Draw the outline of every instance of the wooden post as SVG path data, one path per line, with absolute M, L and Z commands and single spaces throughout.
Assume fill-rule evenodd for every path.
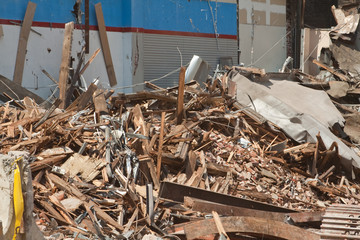
M 182 66 L 180 71 L 179 78 L 178 94 L 177 103 L 177 109 L 176 113 L 177 119 L 177 123 L 178 125 L 182 123 L 183 118 L 184 100 L 184 96 L 185 80 L 185 76 L 186 68 Z
M 20 85 L 22 85 L 22 80 L 25 61 L 26 52 L 27 48 L 27 44 L 30 32 L 33 19 L 35 13 L 36 5 L 35 3 L 29 1 L 27 7 L 27 8 L 24 19 L 22 25 L 19 39 L 17 53 L 15 67 L 13 78 L 14 82 Z
M 4 36 L 3 29 L 2 25 L 0 25 L 0 38 Z
M 106 67 L 109 80 L 110 84 L 111 87 L 115 86 L 117 83 L 116 77 L 112 60 L 109 43 L 108 41 L 104 19 L 101 3 L 97 3 L 95 6 L 96 15 L 98 24 L 98 26 L 103 53 Z
M 89 0 L 85 0 L 85 53 L 88 54 L 89 52 L 89 43 L 90 45 L 89 38 Z
M 74 22 L 70 22 L 66 24 L 65 25 L 65 30 L 63 44 L 62 55 L 62 59 L 60 67 L 59 80 L 59 99 L 63 102 L 60 104 L 60 108 L 64 108 L 65 106 L 65 102 L 67 91 L 67 86 L 69 71 L 69 66 L 71 54 L 72 33 L 73 33 L 74 26 Z
M 161 117 L 161 123 L 160 132 L 158 152 L 157 161 L 157 177 L 160 182 L 161 165 L 162 157 L 162 151 L 164 135 L 165 119 L 165 112 L 162 112 Z

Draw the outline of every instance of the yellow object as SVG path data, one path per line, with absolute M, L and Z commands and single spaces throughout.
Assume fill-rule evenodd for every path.
M 18 162 L 22 157 L 19 158 L 15 160 L 16 164 L 16 168 L 14 172 L 14 188 L 13 197 L 14 201 L 15 221 L 15 231 L 13 236 L 13 240 L 16 240 L 16 236 L 19 231 L 23 215 L 24 209 L 24 202 L 23 198 L 22 189 L 21 176 L 19 167 Z

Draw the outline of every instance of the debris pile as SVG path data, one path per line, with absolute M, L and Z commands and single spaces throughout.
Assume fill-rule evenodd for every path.
M 85 48 L 81 51 L 76 69 L 70 68 L 71 46 L 74 23 L 66 23 L 59 82 L 42 70 L 57 85 L 52 97 L 45 101 L 21 86 L 22 72 L 12 81 L 0 75 L 1 99 L 6 103 L 0 106 L 0 158 L 4 160 L 0 164 L 0 202 L 10 208 L 1 213 L 9 218 L 0 219 L 0 236 L 28 239 L 42 239 L 34 228 L 32 212 L 36 223 L 46 239 L 275 239 L 315 239 L 357 237 L 360 214 L 358 207 L 360 199 L 359 171 L 360 159 L 357 146 L 360 142 L 359 123 L 359 81 L 357 60 L 360 56 L 353 43 L 359 20 L 359 14 L 349 14 L 333 8 L 338 25 L 329 32 L 333 42 L 320 58 L 312 61 L 323 70 L 318 76 L 287 69 L 292 59 L 287 59 L 280 73 L 266 73 L 264 69 L 234 66 L 217 68 L 214 78 L 207 77 L 208 67 L 199 56 L 190 63 L 188 70 L 181 68 L 178 86 L 165 89 L 147 81 L 147 91 L 129 94 L 114 94 L 113 90 L 103 90 L 96 78 L 87 88 L 79 78 L 101 50 L 96 50 L 85 65 L 84 60 Z M 111 87 L 117 83 L 113 67 L 100 4 L 96 4 L 96 13 L 99 24 L 101 42 Z M 24 216 L 11 206 L 25 207 Z M 23 183 L 12 188 L 12 180 Z M 196 76 L 201 76 L 201 81 L 192 80 Z M 59 98 L 54 97 L 59 89 Z
M 306 236 L 310 239 L 319 239 L 319 235 L 298 226 L 319 226 L 324 209 L 332 204 L 358 204 L 360 197 L 360 186 L 354 181 L 340 162 L 339 150 L 336 143 L 329 147 L 324 144 L 321 133 L 316 136 L 316 142 L 299 144 L 287 136 L 276 126 L 251 108 L 238 102 L 234 96 L 236 89 L 232 76 L 255 74 L 251 70 L 234 68 L 208 84 L 204 90 L 195 80 L 184 84 L 184 68 L 180 74 L 180 87 L 162 89 L 153 84 L 146 85 L 154 90 L 113 96 L 111 91 L 104 91 L 92 85 L 65 110 L 58 109 L 59 101 L 55 101 L 49 109 L 43 109 L 28 97 L 17 103 L 17 107 L 10 106 L 10 101 L 0 108 L 0 153 L 6 154 L 12 151 L 27 151 L 31 156 L 26 162 L 33 173 L 34 209 L 37 223 L 42 232 L 51 239 L 90 239 L 97 238 L 104 239 L 127 238 L 146 239 L 156 236 L 166 239 L 185 237 L 190 239 L 225 233 L 217 230 L 222 224 L 232 239 L 259 235 L 283 237 L 293 231 L 292 240 Z M 279 233 L 254 228 L 265 220 L 279 225 Z M 241 230 L 239 223 L 252 226 L 249 231 Z M 236 230 L 229 230 L 229 223 L 234 222 Z

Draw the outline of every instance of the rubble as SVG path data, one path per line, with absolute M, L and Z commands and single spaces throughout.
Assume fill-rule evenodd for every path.
M 356 206 L 360 201 L 359 169 L 360 162 L 358 144 L 359 101 L 351 102 L 359 93 L 356 57 L 359 52 L 341 41 L 351 41 L 358 25 L 359 14 L 347 15 L 340 9 L 332 8 L 338 24 L 330 33 L 333 42 L 329 50 L 334 60 L 325 62 L 313 59 L 313 63 L 323 71 L 317 76 L 289 68 L 292 58 L 287 59 L 280 73 L 266 73 L 264 68 L 229 66 L 222 69 L 217 68 L 214 77 L 206 76 L 210 66 L 198 56 L 194 57 L 188 69 L 181 67 L 178 86 L 165 89 L 147 81 L 147 90 L 135 93 L 125 94 L 103 89 L 96 78 L 86 89 L 81 87 L 80 76 L 101 50 L 97 50 L 83 68 L 84 48 L 80 54 L 77 68 L 69 71 L 73 23 L 66 24 L 59 83 L 44 70 L 45 74 L 57 84 L 60 92 L 59 98 L 44 100 L 12 81 L 0 75 L 1 98 L 5 103 L 0 106 L 0 171 L 1 211 L 0 238 L 42 239 L 39 228 L 46 239 L 296 239 L 323 239 L 327 237 L 342 239 L 360 233 L 357 228 L 360 211 Z M 95 11 L 100 25 L 100 37 L 111 86 L 115 85 L 116 81 L 100 2 Z M 24 202 L 6 196 L 15 194 L 16 189 L 23 192 Z M 17 204 L 25 209 L 24 215 L 12 209 Z M 17 152 L 21 151 L 22 159 L 20 164 Z M 14 179 L 23 183 L 14 187 Z M 21 75 L 16 82 L 21 82 Z
M 360 197 L 360 186 L 345 174 L 345 169 L 340 163 L 339 146 L 335 143 L 328 147 L 324 144 L 321 133 L 314 137 L 315 141 L 300 144 L 289 138 L 275 125 L 250 108 L 240 103 L 226 93 L 234 90 L 226 88 L 225 81 L 233 81 L 228 77 L 236 71 L 244 75 L 244 68 L 230 71 L 222 77 L 208 83 L 206 90 L 193 80 L 183 86 L 183 110 L 179 113 L 179 87 L 110 97 L 107 91 L 93 91 L 92 101 L 84 103 L 75 100 L 66 111 L 53 107 L 47 110 L 28 100 L 19 102 L 25 109 L 14 108 L 8 103 L 0 107 L 1 154 L 16 150 L 27 151 L 32 157 L 29 165 L 33 175 L 34 199 L 36 222 L 46 237 L 61 239 L 58 234 L 69 239 L 83 238 L 87 239 L 144 238 L 155 235 L 163 239 L 180 237 L 195 238 L 200 236 L 189 230 L 206 220 L 214 209 L 222 216 L 234 216 L 234 218 L 218 217 L 227 233 L 242 232 L 239 223 L 260 223 L 266 219 L 282 222 L 290 216 L 291 222 L 300 235 L 306 231 L 297 226 L 313 223 L 309 220 L 301 221 L 294 213 L 316 214 L 320 216 L 327 206 L 334 204 L 358 204 Z M 264 233 L 254 229 L 254 236 L 258 233 L 281 237 L 273 232 Z M 235 230 L 229 230 L 228 223 L 236 220 Z M 209 208 L 199 207 L 203 200 Z M 318 235 L 305 232 L 315 239 Z M 217 234 L 215 228 L 208 233 Z M 285 230 L 285 225 L 278 228 Z M 186 230 L 179 231 L 180 226 Z M 319 216 L 315 222 L 320 222 Z

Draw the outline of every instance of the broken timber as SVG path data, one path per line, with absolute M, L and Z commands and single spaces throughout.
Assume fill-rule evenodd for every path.
M 71 46 L 72 36 L 74 28 L 74 22 L 70 22 L 66 24 L 65 25 L 65 29 L 63 45 L 62 54 L 62 58 L 60 67 L 59 80 L 59 99 L 63 102 L 60 104 L 60 108 L 64 108 L 65 106 L 65 102 L 67 94 L 67 90 L 69 71 L 69 66 L 71 54 Z
M 223 217 L 220 218 L 225 231 L 228 233 L 243 233 L 251 235 L 257 237 L 272 237 L 278 239 L 301 240 L 305 239 L 310 240 L 320 240 L 320 235 L 311 232 L 298 227 L 293 226 L 282 222 L 267 219 L 252 217 Z M 187 239 L 194 239 L 209 235 L 219 233 L 214 219 L 207 219 L 199 221 L 193 222 L 185 224 L 183 228 Z
M 33 18 L 35 14 L 36 4 L 32 2 L 29 1 L 27 7 L 23 23 L 21 28 L 18 46 L 16 60 L 13 79 L 14 82 L 20 85 L 22 85 L 23 72 L 24 68 L 27 44 L 30 32 L 33 19 Z
M 107 35 L 102 8 L 102 7 L 101 3 L 97 3 L 95 6 L 96 15 L 97 19 L 100 37 L 105 63 L 109 80 L 110 86 L 112 87 L 116 85 L 117 83 L 116 77 L 112 60 L 110 48 Z

